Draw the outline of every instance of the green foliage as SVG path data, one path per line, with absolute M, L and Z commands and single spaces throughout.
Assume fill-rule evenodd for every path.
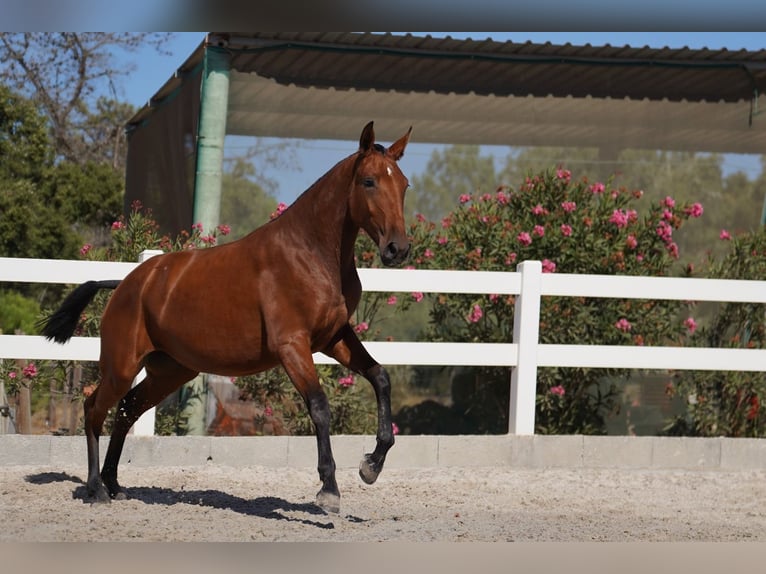
M 35 300 L 25 297 L 19 293 L 12 291 L 0 291 L 0 333 L 7 333 L 12 334 L 19 331 L 25 334 L 34 334 L 36 331 L 36 322 L 38 318 L 40 310 L 39 305 Z
M 489 191 L 495 188 L 496 181 L 493 158 L 480 155 L 480 147 L 475 145 L 456 145 L 433 151 L 425 173 L 411 178 L 411 189 L 406 198 L 406 214 L 420 213 L 431 219 L 438 219 L 447 214 L 454 206 L 455 197 L 462 194 L 470 194 L 480 190 Z M 444 189 L 449 189 L 449 193 L 444 193 Z
M 57 164 L 51 171 L 46 183 L 46 194 L 51 207 L 68 223 L 78 229 L 86 227 L 102 228 L 112 223 L 123 212 L 124 175 L 107 164 L 90 162 L 80 165 L 65 161 Z
M 647 275 L 670 275 L 680 268 L 674 234 L 691 217 L 698 217 L 703 212 L 700 204 L 682 204 L 669 197 L 646 205 L 642 192 L 613 187 L 608 183 L 573 180 L 569 171 L 558 169 L 526 177 L 516 190 L 501 186 L 493 193 L 461 194 L 459 207 L 437 224 L 421 216 L 411 230 L 414 239 L 412 260 L 421 268 L 514 271 L 519 261 L 542 260 L 544 272 Z M 671 301 L 569 298 L 551 297 L 542 300 L 540 335 L 541 343 L 658 345 L 676 343 L 685 331 L 680 303 Z M 605 377 L 628 373 L 606 370 L 552 368 L 539 370 L 536 433 L 605 433 L 605 417 L 616 405 L 616 390 L 600 385 Z M 428 340 L 466 342 L 512 342 L 514 297 L 441 294 L 431 298 L 431 321 L 425 336 Z M 478 369 L 478 376 L 462 376 L 462 388 L 452 389 L 462 417 L 474 420 L 473 428 L 461 428 L 459 432 L 504 432 L 507 428 L 507 401 L 510 373 L 508 369 Z
M 225 221 L 230 227 L 232 232 L 227 241 L 238 239 L 269 220 L 270 214 L 274 212 L 277 207 L 277 201 L 258 184 L 251 180 L 255 175 L 255 169 L 252 164 L 242 159 L 237 159 L 229 169 L 223 174 L 221 204 L 221 221 Z
M 21 179 L 36 182 L 42 179 L 46 167 L 50 165 L 52 159 L 45 117 L 40 113 L 32 102 L 12 92 L 0 82 L 0 158 L 0 180 Z
M 674 375 L 674 391 L 687 402 L 687 409 L 684 415 L 677 417 L 667 429 L 667 433 L 697 436 L 766 437 L 766 414 L 761 410 L 762 402 L 766 397 L 766 372 L 741 372 L 735 371 L 681 371 Z M 747 303 L 721 303 L 710 322 L 689 335 L 688 346 L 734 348 L 763 348 L 766 344 L 766 305 Z M 766 275 L 766 230 L 761 229 L 732 239 L 729 254 L 719 259 L 711 259 L 703 274 L 709 278 L 762 280 Z M 729 235 L 723 234 L 724 243 L 728 242 Z

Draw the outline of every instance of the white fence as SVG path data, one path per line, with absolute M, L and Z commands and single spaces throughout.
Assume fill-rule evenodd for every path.
M 435 365 L 476 366 L 487 365 L 512 367 L 509 433 L 524 435 L 534 434 L 535 399 L 538 367 L 574 367 L 652 369 L 761 371 L 766 368 L 766 350 L 668 347 L 540 344 L 538 335 L 541 296 L 589 297 L 766 303 L 766 281 L 567 274 L 543 274 L 540 261 L 525 261 L 513 272 L 359 269 L 365 291 L 394 292 L 508 294 L 516 296 L 513 343 L 365 342 L 369 351 L 383 365 Z M 7 258 L 0 258 L 0 282 L 20 282 L 77 284 L 92 279 L 121 279 L 137 264 Z M 58 345 L 38 336 L 0 335 L 0 359 L 61 360 L 96 361 L 99 354 L 98 338 L 75 337 L 65 345 Z M 153 434 L 153 412 L 136 424 L 136 434 Z M 334 360 L 317 353 L 314 358 L 318 364 L 329 364 Z M 142 257 L 154 255 L 146 251 Z

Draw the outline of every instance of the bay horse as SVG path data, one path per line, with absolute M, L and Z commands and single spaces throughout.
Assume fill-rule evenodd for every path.
M 396 266 L 405 260 L 411 248 L 404 221 L 404 196 L 409 183 L 398 166 L 413 128 L 387 148 L 376 143 L 372 121 L 361 132 L 358 150 L 325 173 L 282 214 L 237 241 L 205 249 L 166 253 L 146 260 L 120 281 L 88 281 L 75 288 L 56 312 L 43 322 L 42 335 L 63 344 L 73 336 L 82 312 L 99 289 L 114 289 L 101 319 L 100 334 L 99 384 L 83 404 L 88 466 L 87 491 L 92 501 L 103 502 L 127 497 L 116 476 L 126 435 L 140 415 L 201 372 L 230 376 L 244 376 L 281 365 L 304 400 L 316 431 L 320 486 L 316 504 L 327 512 L 340 512 L 340 498 L 330 440 L 330 407 L 319 381 L 311 354 L 320 351 L 369 381 L 376 394 L 378 423 L 375 451 L 364 455 L 358 472 L 365 483 L 374 484 L 394 443 L 391 416 L 389 375 L 368 353 L 348 323 L 361 298 L 361 285 L 355 265 L 354 245 L 361 228 L 376 242 L 383 265 Z M 99 473 L 99 439 L 107 412 L 119 402 L 103 467 Z M 144 367 L 147 376 L 133 388 L 132 381 Z

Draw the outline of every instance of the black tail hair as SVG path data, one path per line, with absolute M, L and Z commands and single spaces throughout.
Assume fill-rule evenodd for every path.
M 83 311 L 100 289 L 115 289 L 119 284 L 120 280 L 106 280 L 102 281 L 88 281 L 75 288 L 64 300 L 58 310 L 40 323 L 42 335 L 47 339 L 62 344 L 66 343 L 74 334 Z

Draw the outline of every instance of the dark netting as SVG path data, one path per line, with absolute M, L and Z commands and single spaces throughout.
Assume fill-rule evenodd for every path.
M 199 121 L 202 66 L 199 65 L 183 78 L 181 84 L 159 103 L 145 120 L 128 130 L 128 147 L 126 181 L 125 209 L 128 213 L 132 204 L 137 200 L 146 207 L 150 208 L 163 233 L 175 234 L 184 229 L 188 229 L 192 223 L 194 194 L 194 177 L 196 162 L 196 137 Z

